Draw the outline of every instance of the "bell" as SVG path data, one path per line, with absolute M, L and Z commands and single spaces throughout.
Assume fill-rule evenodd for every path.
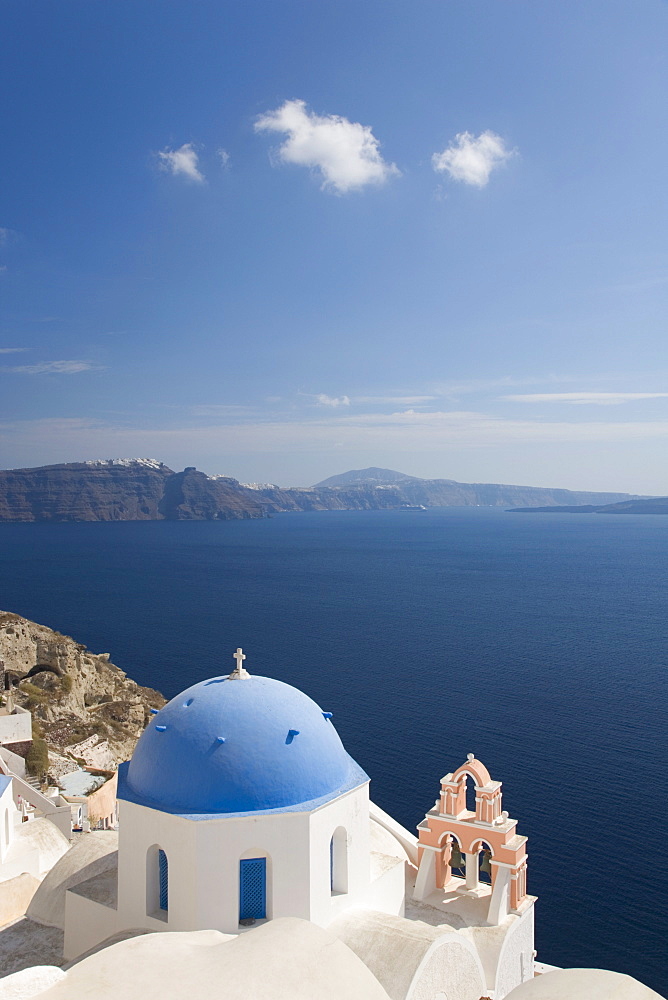
M 465 868 L 465 860 L 463 857 L 459 847 L 457 844 L 453 844 L 452 847 L 449 863 L 451 868 Z
M 490 862 L 491 858 L 491 852 L 486 850 L 485 850 L 482 857 L 480 865 L 480 872 L 492 875 L 491 874 L 491 866 Z

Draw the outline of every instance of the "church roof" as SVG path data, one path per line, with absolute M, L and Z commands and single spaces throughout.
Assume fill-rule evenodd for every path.
M 44 990 L 43 1000 L 71 1000 L 75 997 L 94 996 L 100 1000 L 144 1000 L 148 997 L 177 1000 L 185 996 L 197 999 L 223 996 L 231 1000 L 254 997 L 269 997 L 280 1000 L 389 1000 L 388 994 L 353 951 L 326 930 L 303 919 L 285 917 L 271 920 L 247 933 L 231 936 L 215 930 L 157 932 L 118 941 L 113 939 L 100 949 L 78 960 L 60 977 L 51 972 L 51 985 L 42 970 L 33 969 L 16 979 L 7 981 L 6 996 L 34 996 Z
M 150 722 L 140 739 L 130 762 L 120 768 L 118 797 L 164 811 L 201 819 L 214 815 L 277 811 L 306 811 L 368 781 L 368 777 L 347 754 L 328 714 L 299 689 L 269 677 L 249 676 L 240 664 L 231 677 L 217 677 L 195 684 L 170 701 Z

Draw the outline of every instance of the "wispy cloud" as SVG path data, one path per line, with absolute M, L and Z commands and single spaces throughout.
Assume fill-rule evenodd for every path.
M 442 396 L 453 397 L 486 392 L 490 390 L 521 385 L 538 385 L 556 381 L 551 377 L 536 377 L 518 378 L 511 376 L 500 376 L 500 377 L 484 379 L 452 380 L 437 383 L 433 390 Z M 569 379 L 564 381 L 573 381 Z
M 351 400 L 353 404 L 388 405 L 400 405 L 411 406 L 427 404 L 439 398 L 433 395 L 395 396 L 380 396 L 352 396 Z
M 651 379 L 656 385 L 656 379 L 668 373 L 656 372 L 651 374 L 639 372 L 622 375 L 610 373 L 583 374 L 536 374 L 520 377 L 510 375 L 493 378 L 486 378 L 457 381 L 453 380 L 433 383 L 429 388 L 440 396 L 453 398 L 464 395 L 483 394 L 491 390 L 524 386 L 579 386 L 585 380 L 591 384 L 628 383 L 630 376 L 637 383 Z
M 194 416 L 203 417 L 223 417 L 244 416 L 256 412 L 252 407 L 246 405 L 228 404 L 200 404 L 192 407 L 191 411 Z
M 323 180 L 322 189 L 341 194 L 373 184 L 384 184 L 389 178 L 401 174 L 396 165 L 386 162 L 380 153 L 379 142 L 370 128 L 337 115 L 319 115 L 309 110 L 304 100 L 288 100 L 280 107 L 259 117 L 255 124 L 255 130 L 285 133 L 288 137 L 278 149 L 278 159 L 283 162 L 309 167 L 319 172 Z
M 505 163 L 516 154 L 516 150 L 508 149 L 504 139 L 493 131 L 486 131 L 476 137 L 470 132 L 459 133 L 446 149 L 432 156 L 432 164 L 435 172 L 446 173 L 454 180 L 478 187 L 486 186 L 493 170 Z
M 74 360 L 60 360 L 29 365 L 13 366 L 0 366 L 0 372 L 25 375 L 38 375 L 61 374 L 70 375 L 88 371 L 102 370 L 103 366 L 98 365 L 88 361 Z
M 335 398 L 324 393 L 312 394 L 302 393 L 302 395 L 311 400 L 314 405 L 332 408 L 344 406 L 350 406 L 350 398 L 346 394 Z
M 22 353 L 26 352 L 30 350 L 30 348 L 22 347 L 6 347 L 4 348 L 0 348 L 0 354 L 9 354 Z
M 166 148 L 158 153 L 161 168 L 175 176 L 182 176 L 191 181 L 198 183 L 205 183 L 205 178 L 199 169 L 199 158 L 192 143 L 186 143 L 177 149 Z
M 668 397 L 668 392 L 568 392 L 564 393 L 545 393 L 504 395 L 498 398 L 505 401 L 528 403 L 564 403 L 576 405 L 617 405 L 633 401 Z
M 668 439 L 668 421 L 594 421 L 584 422 L 513 420 L 497 418 L 477 411 L 450 411 L 424 414 L 409 410 L 390 414 L 345 415 L 339 412 L 322 415 L 316 420 L 224 421 L 196 426 L 142 427 L 123 426 L 82 418 L 58 418 L 30 421 L 0 422 L 0 439 L 23 455 L 65 453 L 74 457 L 86 454 L 154 454 L 161 458 L 177 451 L 185 456 L 199 452 L 242 456 L 253 454 L 312 452 L 342 445 L 351 451 L 437 454 L 439 449 L 486 448 L 510 444 L 633 444 Z
M 217 154 L 223 167 L 228 167 L 230 160 L 230 155 L 224 148 L 220 148 L 217 150 Z

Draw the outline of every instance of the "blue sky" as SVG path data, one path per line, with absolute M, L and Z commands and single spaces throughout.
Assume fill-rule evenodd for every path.
M 4 148 L 0 212 L 0 467 L 14 467 L 114 456 L 146 456 L 251 480 L 305 485 L 345 469 L 379 464 L 420 476 L 668 494 L 667 221 L 666 217 L 668 6 L 663 0 L 345 0 L 318 4 L 312 0 L 44 2 L 5 0 L 0 16 Z

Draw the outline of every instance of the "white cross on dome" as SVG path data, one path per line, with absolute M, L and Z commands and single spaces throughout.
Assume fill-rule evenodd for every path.
M 243 666 L 243 661 L 247 658 L 241 647 L 238 647 L 236 651 L 233 655 L 233 657 L 236 661 L 236 667 L 229 676 L 228 679 L 244 679 L 249 677 L 250 675 L 247 670 Z

